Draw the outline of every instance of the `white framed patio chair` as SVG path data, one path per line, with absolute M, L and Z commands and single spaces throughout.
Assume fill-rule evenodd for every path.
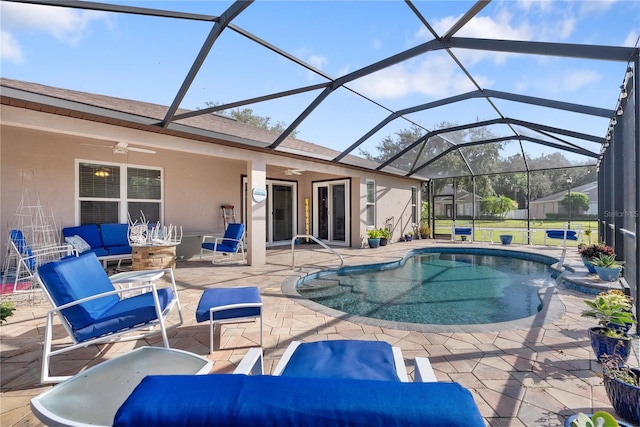
M 22 290 L 32 290 L 37 283 L 35 276 L 36 271 L 39 265 L 66 257 L 79 255 L 72 245 L 68 244 L 42 246 L 34 249 L 30 246 L 21 230 L 14 229 L 10 231 L 10 251 L 16 257 L 15 274 L 12 292 L 16 292 Z
M 47 313 L 41 376 L 41 383 L 61 382 L 71 376 L 51 376 L 50 371 L 52 357 L 80 348 L 96 344 L 143 339 L 153 334 L 161 333 L 165 348 L 170 348 L 167 331 L 181 325 L 183 321 L 174 275 L 172 269 L 134 272 L 127 274 L 125 278 L 120 274 L 112 283 L 95 254 L 89 253 L 52 262 L 39 266 L 36 276 L 44 292 L 54 308 Z M 63 343 L 53 343 L 53 327 L 57 317 L 70 339 Z M 169 286 L 157 287 L 155 278 L 163 275 L 168 276 Z M 168 317 L 175 306 L 179 319 L 167 326 Z M 139 284 L 120 288 L 115 285 L 124 283 Z
M 204 250 L 213 252 L 213 256 L 212 263 L 215 264 L 216 258 L 216 254 L 231 255 L 241 253 L 243 263 L 245 260 L 244 237 L 245 231 L 245 225 L 240 223 L 232 223 L 227 226 L 224 236 L 218 237 L 207 235 L 203 236 L 200 254 L 200 260 L 202 260 Z

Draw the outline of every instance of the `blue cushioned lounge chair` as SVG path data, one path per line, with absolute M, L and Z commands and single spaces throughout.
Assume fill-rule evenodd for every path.
M 232 255 L 241 252 L 243 263 L 245 259 L 244 240 L 245 227 L 244 224 L 237 223 L 233 223 L 228 225 L 223 237 L 203 236 L 201 247 L 200 258 L 201 260 L 204 250 L 213 252 L 213 256 L 212 263 L 215 263 L 216 258 L 216 254 L 221 254 Z M 213 242 L 209 240 L 214 239 Z
M 146 376 L 118 410 L 114 419 L 114 426 L 171 426 L 175 425 L 204 426 L 214 425 L 237 426 L 399 426 L 439 427 L 444 426 L 485 427 L 485 423 L 469 390 L 454 382 L 441 382 L 425 380 L 430 374 L 418 371 L 429 364 L 416 367 L 415 382 L 401 381 L 406 374 L 403 360 L 400 368 L 395 356 L 402 354 L 384 342 L 348 340 L 307 343 L 291 345 L 279 364 L 284 366 L 280 375 L 194 375 Z M 261 353 L 261 349 L 253 349 L 255 354 Z M 241 373 L 242 365 L 233 374 Z
M 117 289 L 105 272 L 95 253 L 88 253 L 80 256 L 47 263 L 39 267 L 37 277 L 46 295 L 54 308 L 47 313 L 41 379 L 42 383 L 59 382 L 70 377 L 66 376 L 50 376 L 50 357 L 93 344 L 118 341 L 140 339 L 155 333 L 161 332 L 165 348 L 169 348 L 167 330 L 177 327 L 183 322 L 174 276 L 171 269 L 127 273 L 126 281 L 134 286 Z M 54 351 L 52 341 L 54 319 L 57 314 L 72 342 L 59 345 Z M 174 306 L 178 309 L 179 320 L 167 328 L 165 321 Z M 158 287 L 153 280 L 167 274 L 172 286 Z M 119 283 L 125 283 L 119 275 Z

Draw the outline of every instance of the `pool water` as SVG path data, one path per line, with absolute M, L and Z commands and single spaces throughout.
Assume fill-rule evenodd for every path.
M 481 254 L 457 253 L 429 253 L 408 257 L 404 263 L 395 268 L 376 266 L 331 274 L 323 274 L 298 283 L 297 290 L 300 295 L 322 305 L 347 313 L 367 317 L 401 322 L 444 325 L 482 324 L 504 322 L 534 315 L 542 308 L 538 292 L 543 288 L 556 285 L 549 264 L 531 260 Z

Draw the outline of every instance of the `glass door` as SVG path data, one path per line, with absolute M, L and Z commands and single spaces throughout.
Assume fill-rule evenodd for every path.
M 314 191 L 314 204 L 315 208 L 313 213 L 314 221 L 314 226 L 313 235 L 328 243 L 349 246 L 349 240 L 349 181 L 347 180 L 336 181 L 317 183 L 313 183 Z
M 271 235 L 268 239 L 271 243 L 285 241 L 290 242 L 294 234 L 294 201 L 293 186 L 289 184 L 272 184 L 268 186 L 267 191 L 271 201 L 270 205 L 271 219 L 268 223 L 271 224 L 267 232 L 271 231 Z
M 291 240 L 296 233 L 297 215 L 297 183 L 293 182 L 282 181 L 266 180 L 266 186 L 267 198 L 265 202 L 267 205 L 267 214 L 265 232 L 265 240 L 268 246 L 282 244 L 290 244 Z M 250 200 L 246 183 L 246 178 L 244 178 L 244 200 Z M 247 212 L 243 208 L 243 221 L 246 223 Z

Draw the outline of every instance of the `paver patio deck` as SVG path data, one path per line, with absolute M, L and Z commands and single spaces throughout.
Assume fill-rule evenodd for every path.
M 613 411 L 598 374 L 601 370 L 590 347 L 587 330 L 595 321 L 580 316 L 587 295 L 560 285 L 553 289 L 560 309 L 515 322 L 507 327 L 466 332 L 460 329 L 415 331 L 391 327 L 370 325 L 332 316 L 285 295 L 282 290 L 283 283 L 295 276 L 337 265 L 336 257 L 316 245 L 301 245 L 296 248 L 296 263 L 303 271 L 291 269 L 291 251 L 289 247 L 268 249 L 266 266 L 252 267 L 233 262 L 213 265 L 204 261 L 181 261 L 175 271 L 185 323 L 170 333 L 171 347 L 207 356 L 209 345 L 208 325 L 195 323 L 195 312 L 202 290 L 210 288 L 254 285 L 259 287 L 263 299 L 265 371 L 270 373 L 286 347 L 292 340 L 358 339 L 383 340 L 402 349 L 408 369 L 412 375 L 413 357 L 429 357 L 439 381 L 457 381 L 471 390 L 488 426 L 562 426 L 566 417 L 577 412 Z M 30 411 L 29 399 L 51 387 L 39 384 L 45 316 L 50 304 L 37 297 L 32 304 L 21 303 L 9 322 L 0 328 L 0 426 L 34 426 L 42 424 Z M 248 350 L 259 342 L 259 323 L 252 321 L 223 325 L 216 347 L 221 349 L 208 356 L 214 363 L 212 373 L 227 373 L 232 371 Z M 158 337 L 150 340 L 92 346 L 53 359 L 54 374 L 75 373 L 87 367 L 144 345 L 163 345 Z M 409 250 L 429 245 L 451 245 L 447 242 L 418 240 L 413 242 L 397 243 L 376 249 L 339 249 L 347 266 L 397 260 Z M 552 247 L 509 246 L 515 250 L 535 251 L 559 258 L 562 251 Z M 565 262 L 577 266 L 582 265 L 574 248 L 568 248 Z M 637 339 L 631 364 L 640 365 Z M 61 327 L 54 336 L 63 337 Z M 482 245 L 465 242 L 458 245 Z

